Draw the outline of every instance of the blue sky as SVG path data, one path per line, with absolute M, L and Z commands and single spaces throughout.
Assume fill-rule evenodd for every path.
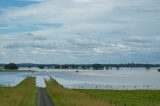
M 57 63 L 64 64 L 75 63 L 77 64 L 94 63 L 160 63 L 160 17 L 160 0 L 136 0 L 132 1 L 126 0 L 0 0 L 0 63 L 8 63 L 12 62 L 19 63 Z

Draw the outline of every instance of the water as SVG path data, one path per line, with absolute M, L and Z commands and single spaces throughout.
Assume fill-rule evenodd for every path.
M 39 87 L 46 87 L 44 79 L 48 80 L 51 77 L 58 81 L 59 83 L 65 87 L 69 88 L 82 89 L 130 89 L 128 90 L 135 89 L 152 89 L 154 90 L 159 89 L 160 91 L 160 82 L 159 84 L 160 78 L 160 72 L 158 72 L 156 68 L 148 70 L 147 70 L 144 68 L 122 68 L 119 70 L 114 69 L 110 70 L 79 70 L 79 72 L 76 72 L 76 70 L 61 70 L 51 69 L 47 69 L 41 70 L 37 69 L 35 70 L 39 72 L 31 73 L 0 73 L 0 83 L 3 82 L 3 84 L 11 81 L 11 85 L 14 86 L 16 85 L 25 78 L 29 75 L 31 75 L 34 77 L 36 77 L 36 85 Z
M 0 86 L 4 87 L 2 86 L 7 87 L 12 87 L 17 85 L 18 84 L 28 76 L 30 75 L 30 73 L 22 72 L 0 72 Z
M 78 73 L 72 72 L 61 72 L 61 74 L 55 73 L 55 74 L 51 76 L 58 81 L 58 82 L 66 87 L 70 88 L 74 88 L 91 89 L 160 89 L 160 82 L 159 84 L 160 78 L 160 73 L 155 70 L 145 71 L 147 70 L 136 70 L 132 71 L 126 70 L 121 70 L 117 71 L 115 70 L 107 71 L 101 70 L 103 71 L 83 71 Z
M 36 79 L 36 86 L 45 88 L 46 86 L 44 78 L 44 76 L 37 76 Z

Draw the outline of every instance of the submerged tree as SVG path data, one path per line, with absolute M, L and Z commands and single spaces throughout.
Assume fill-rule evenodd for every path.
M 18 66 L 14 63 L 10 63 L 6 65 L 3 67 L 6 69 L 18 69 Z
M 38 67 L 38 68 L 43 69 L 45 68 L 43 67 L 45 66 L 41 65 L 39 66 Z
M 100 64 L 93 64 L 92 66 L 94 70 L 99 70 L 103 69 L 103 66 Z
M 61 68 L 60 65 L 57 65 L 53 67 L 56 69 L 60 69 Z
M 61 68 L 64 69 L 69 69 L 70 66 L 68 65 L 62 65 Z
M 118 66 L 115 68 L 118 70 L 121 68 Z

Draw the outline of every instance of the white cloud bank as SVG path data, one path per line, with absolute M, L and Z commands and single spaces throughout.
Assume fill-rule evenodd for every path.
M 49 63 L 91 63 L 98 62 L 102 63 L 123 62 L 151 62 L 155 63 L 160 62 L 155 55 L 160 52 L 159 45 L 160 47 L 160 29 L 159 31 L 160 23 L 160 13 L 159 0 L 136 0 L 132 1 L 124 0 L 38 0 L 39 2 L 35 4 L 35 3 L 28 6 L 11 8 L 0 9 L 1 12 L 0 17 L 0 62 L 26 62 Z M 141 56 L 141 59 L 138 58 L 134 60 L 137 56 Z M 152 56 L 155 56 L 155 59 L 151 59 Z M 122 59 L 119 57 L 125 57 Z M 147 60 L 143 58 L 149 58 Z

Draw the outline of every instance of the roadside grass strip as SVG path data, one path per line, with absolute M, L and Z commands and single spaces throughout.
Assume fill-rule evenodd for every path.
M 6 87 L 0 88 L 0 106 L 36 106 L 36 100 L 37 88 L 35 82 L 35 78 L 31 77 L 28 77 L 24 80 L 18 85 L 14 87 Z

